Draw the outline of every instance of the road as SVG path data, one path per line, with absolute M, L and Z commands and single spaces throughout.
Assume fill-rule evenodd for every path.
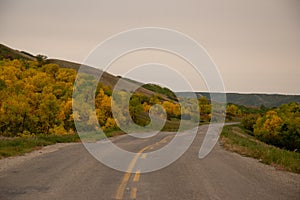
M 220 199 L 225 200 L 257 199 L 262 200 L 273 199 L 300 199 L 300 175 L 277 170 L 272 167 L 260 163 L 254 159 L 243 157 L 237 154 L 226 151 L 218 144 L 206 158 L 201 160 L 198 157 L 199 148 L 202 142 L 207 126 L 201 126 L 192 146 L 178 160 L 167 167 L 157 171 L 148 173 L 124 173 L 109 168 L 102 164 L 91 156 L 81 143 L 69 145 L 50 152 L 41 154 L 25 160 L 17 164 L 11 165 L 0 170 L 0 200 L 7 200 L 51 200 L 102 200 L 122 199 L 159 200 L 201 200 L 211 199 L 216 200 Z M 172 139 L 172 133 L 160 133 L 154 138 L 137 139 L 124 135 L 112 139 L 114 143 L 123 148 L 137 153 L 147 146 L 152 147 L 144 151 L 148 151 L 160 148 Z

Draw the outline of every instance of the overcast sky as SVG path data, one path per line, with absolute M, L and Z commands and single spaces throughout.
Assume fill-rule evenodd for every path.
M 69 60 L 78 62 L 82 62 L 93 48 L 107 38 L 122 31 L 140 27 L 162 27 L 176 30 L 188 35 L 193 38 L 205 48 L 218 67 L 223 78 L 225 87 L 227 92 L 300 94 L 300 0 L 211 0 L 207 1 L 195 0 L 186 1 L 164 0 L 116 0 L 98 1 L 54 0 L 49 1 L 37 0 L 0 0 L 0 42 L 13 48 L 30 52 L 34 54 L 43 54 L 49 57 Z M 196 90 L 206 90 L 202 81 L 198 83 L 189 67 L 174 61 L 174 56 L 165 55 L 155 52 L 145 52 L 141 54 L 137 53 L 121 59 L 111 67 L 109 71 L 115 74 L 122 75 L 126 74 L 126 66 L 152 62 L 159 62 L 161 58 L 163 64 L 176 65 L 176 69 L 182 68 L 186 73 L 184 77 L 194 84 Z M 164 78 L 173 83 L 172 89 L 183 90 L 177 82 L 171 73 L 166 73 L 164 68 L 160 74 L 165 74 Z M 141 75 L 140 80 L 150 81 L 151 75 L 146 69 L 143 77 L 141 73 L 131 73 L 130 77 L 134 78 L 136 74 Z

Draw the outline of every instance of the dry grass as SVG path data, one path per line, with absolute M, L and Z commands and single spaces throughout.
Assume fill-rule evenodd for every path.
M 300 153 L 294 152 L 289 151 L 282 149 L 269 145 L 257 140 L 252 136 L 248 135 L 239 125 L 233 125 L 231 126 L 224 127 L 221 137 L 221 141 L 225 149 L 238 153 L 242 155 L 259 159 L 260 162 L 271 165 L 281 170 L 285 170 L 297 173 L 300 173 Z

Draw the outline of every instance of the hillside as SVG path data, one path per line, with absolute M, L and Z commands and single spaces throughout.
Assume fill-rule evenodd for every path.
M 36 60 L 35 56 L 31 55 L 31 54 L 24 51 L 20 51 L 12 49 L 2 44 L 0 44 L 0 60 L 5 59 L 19 59 L 32 60 Z
M 131 123 L 131 120 L 135 123 L 141 126 L 147 126 L 150 122 L 149 112 L 153 105 L 159 104 L 165 108 L 167 120 L 162 130 L 173 130 L 179 127 L 179 118 L 181 117 L 180 106 L 176 101 L 163 100 L 162 96 L 144 88 L 138 89 L 144 93 L 138 93 L 130 94 L 122 89 L 114 92 L 114 97 L 112 97 L 112 89 L 101 82 L 97 82 L 91 75 L 84 73 L 78 73 L 73 69 L 60 67 L 56 64 L 37 61 L 14 59 L 2 59 L 0 63 L 0 136 L 9 137 L 21 136 L 22 137 L 29 137 L 42 134 L 51 135 L 61 135 L 77 131 L 92 132 L 99 130 L 99 126 L 107 133 L 114 131 L 119 131 L 119 127 L 125 127 L 130 129 L 130 131 L 136 131 L 136 126 Z M 186 119 L 195 119 L 199 114 L 191 105 L 187 105 L 185 109 L 185 115 Z M 104 79 L 112 84 L 116 79 L 121 80 L 121 78 L 110 75 L 106 73 Z M 164 116 L 158 108 L 157 110 L 156 121 L 161 122 Z M 124 84 L 128 86 L 126 89 L 133 90 L 130 86 L 134 84 L 130 81 L 124 80 Z M 166 88 L 155 87 L 155 90 L 161 90 L 161 93 L 165 93 Z M 97 86 L 96 90 L 93 95 L 90 85 Z M 75 77 L 81 77 L 74 87 Z M 158 123 L 153 123 L 150 128 L 156 127 Z M 129 99 L 129 105 L 123 101 Z M 113 117 L 113 111 L 117 114 Z M 151 93 L 155 94 L 150 96 Z
M 165 100 L 170 100 L 170 98 L 166 95 L 158 91 L 165 91 L 163 90 L 152 90 L 145 87 L 143 87 L 143 83 L 139 83 L 139 82 L 118 76 L 115 76 L 109 73 L 105 72 L 102 75 L 100 82 L 102 83 L 113 88 L 117 82 L 121 79 L 122 79 L 122 83 L 125 88 L 129 88 L 133 87 L 137 85 L 140 86 L 136 91 L 136 92 L 140 93 L 149 97 L 156 94 L 160 94 L 161 98 Z M 14 59 L 29 60 L 37 60 L 36 57 L 27 52 L 23 51 L 15 50 L 2 44 L 0 44 L 0 60 L 4 59 L 8 59 L 12 60 Z M 64 60 L 54 59 L 50 58 L 52 59 L 46 59 L 44 62 L 48 64 L 52 63 L 57 65 L 62 68 L 68 68 L 75 69 L 77 72 L 81 65 L 81 64 Z M 84 66 L 84 68 L 81 68 L 81 72 L 83 72 L 95 76 L 101 72 L 101 71 L 95 68 L 88 66 Z M 158 88 L 161 86 L 157 86 Z
M 291 95 L 271 94 L 249 94 L 231 93 L 227 93 L 226 95 L 227 99 L 227 103 L 232 103 L 240 105 L 248 106 L 253 107 L 259 107 L 263 105 L 263 106 L 268 107 L 277 107 L 283 104 L 286 104 L 292 102 L 300 102 L 300 95 Z M 204 96 L 210 99 L 210 93 L 206 92 L 196 92 L 198 97 Z M 175 94 L 182 96 L 187 97 L 191 95 L 191 93 L 189 92 L 179 92 Z M 221 96 L 221 93 L 213 93 L 219 95 L 220 94 Z
M 267 107 L 277 107 L 283 104 L 286 104 L 292 102 L 300 102 L 300 95 L 290 95 L 270 94 L 244 94 L 228 93 L 227 96 L 227 100 L 228 102 L 247 106 L 259 106 L 263 105 Z
M 247 106 L 258 107 L 262 105 L 269 107 L 277 107 L 283 104 L 291 102 L 300 102 L 300 95 L 291 95 L 269 94 L 247 94 L 231 93 L 227 93 L 227 102 Z M 137 92 L 141 93 L 149 97 L 153 95 L 158 94 L 165 100 L 175 99 L 174 96 L 170 90 L 166 88 L 161 88 L 160 86 L 149 84 L 143 85 L 145 84 L 139 82 L 118 76 L 115 76 L 109 73 L 103 72 L 100 82 L 113 88 L 121 78 L 125 87 L 129 88 L 134 85 L 138 85 L 141 87 L 137 89 Z M 24 51 L 15 50 L 4 45 L 0 43 L 0 59 L 10 59 L 37 60 L 36 57 L 29 53 Z M 53 63 L 58 65 L 63 68 L 71 68 L 76 70 L 77 72 L 81 65 L 81 64 L 73 62 L 63 60 L 55 59 L 46 59 L 44 63 Z M 99 74 L 100 71 L 97 69 L 89 66 L 85 66 L 82 71 L 93 75 Z M 197 92 L 198 97 L 204 96 L 210 99 L 210 94 L 207 92 Z M 177 95 L 186 97 L 190 96 L 190 92 L 176 92 Z

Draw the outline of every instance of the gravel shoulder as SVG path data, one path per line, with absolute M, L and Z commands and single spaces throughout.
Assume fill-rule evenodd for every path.
M 57 151 L 64 147 L 70 146 L 79 143 L 56 143 L 56 144 L 43 147 L 41 149 L 35 150 L 31 152 L 27 153 L 23 155 L 10 157 L 0 159 L 0 172 L 3 172 L 11 168 L 12 167 L 16 167 L 20 165 L 24 162 L 32 159 L 39 156 L 49 153 Z

